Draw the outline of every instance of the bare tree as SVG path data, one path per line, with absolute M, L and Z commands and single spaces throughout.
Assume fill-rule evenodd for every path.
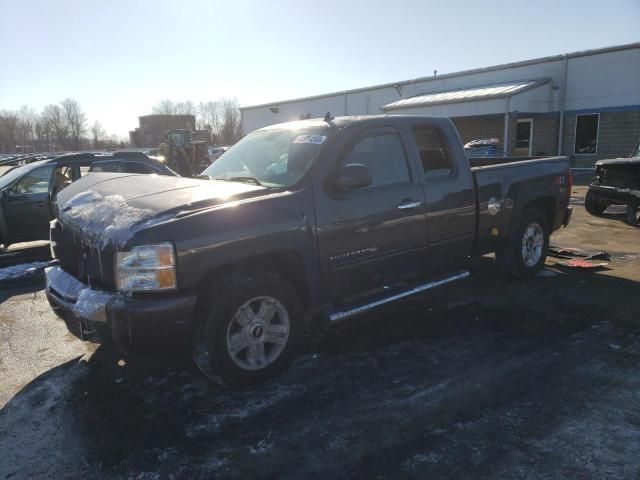
M 94 149 L 98 149 L 102 147 L 103 139 L 105 136 L 105 132 L 100 122 L 96 120 L 93 124 L 91 128 L 92 140 L 92 145 Z
M 65 148 L 68 143 L 69 133 L 68 125 L 65 119 L 64 112 L 61 106 L 56 104 L 50 104 L 43 109 L 42 118 L 46 129 L 51 133 L 50 150 L 59 150 Z
M 75 99 L 68 98 L 60 102 L 64 112 L 64 118 L 66 122 L 69 133 L 71 147 L 75 149 L 79 149 L 81 136 L 86 132 L 86 118 L 79 104 Z
M 220 101 L 220 112 L 221 122 L 218 134 L 220 143 L 225 144 L 232 144 L 237 142 L 240 138 L 241 134 L 239 105 L 237 100 L 234 96 L 233 98 L 222 98 Z
M 184 102 L 177 102 L 175 105 L 175 114 L 182 115 L 195 115 L 196 111 L 194 104 L 190 101 L 186 101 Z
M 217 139 L 220 131 L 220 106 L 218 102 L 212 101 L 206 102 L 199 102 L 196 119 L 197 123 L 197 128 L 201 129 L 205 129 L 209 131 L 209 135 L 211 143 L 217 143 Z
M 19 146 L 19 150 L 23 152 L 35 152 L 36 147 L 35 142 L 35 126 L 37 119 L 37 114 L 33 109 L 25 105 L 20 108 L 16 115 L 17 120 L 16 129 L 16 140 Z
M 155 114 L 168 115 L 172 115 L 176 114 L 176 106 L 174 102 L 168 99 L 164 99 L 157 103 L 152 109 L 152 113 Z
M 18 121 L 17 116 L 13 111 L 2 110 L 0 113 L 0 152 L 5 153 L 15 152 L 17 132 L 17 125 Z

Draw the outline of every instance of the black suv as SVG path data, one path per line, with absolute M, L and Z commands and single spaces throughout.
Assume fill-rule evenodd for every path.
M 14 167 L 0 177 L 0 244 L 6 247 L 12 243 L 37 240 L 46 240 L 49 236 L 49 223 L 52 219 L 58 193 L 72 183 L 90 172 L 119 172 L 176 176 L 177 174 L 160 162 L 140 152 L 117 152 L 110 155 L 87 153 L 69 154 Z

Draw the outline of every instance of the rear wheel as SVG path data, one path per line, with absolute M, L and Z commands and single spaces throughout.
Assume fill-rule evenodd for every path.
M 541 270 L 546 259 L 549 242 L 549 229 L 547 220 L 544 214 L 536 209 L 524 209 L 522 217 L 516 229 L 511 232 L 504 247 L 500 252 L 496 252 L 496 262 L 499 268 L 510 277 L 519 278 L 532 278 Z
M 605 211 L 608 206 L 606 203 L 598 199 L 596 195 L 590 190 L 586 193 L 585 202 L 585 208 L 589 213 L 593 215 L 597 215 L 601 214 Z
M 285 369 L 293 358 L 301 332 L 303 309 L 302 304 L 295 289 L 283 278 L 270 272 L 232 274 L 226 279 L 222 288 L 213 288 L 210 294 L 214 297 L 201 326 L 199 336 L 194 343 L 194 360 L 206 375 L 219 377 L 227 384 L 245 384 L 260 381 L 275 375 Z

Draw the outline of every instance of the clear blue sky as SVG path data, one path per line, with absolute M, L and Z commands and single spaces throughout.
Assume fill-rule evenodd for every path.
M 319 1 L 271 0 L 254 1 L 172 0 L 0 0 L 0 109 L 15 109 L 24 104 L 39 108 L 71 96 L 80 102 L 91 122 L 98 118 L 109 133 L 125 134 L 137 125 L 137 116 L 149 113 L 153 104 L 164 98 L 198 101 L 236 95 L 242 106 L 431 75 L 434 69 L 443 73 L 586 49 L 640 41 L 640 0 L 594 0 L 570 1 L 552 0 L 468 1 L 454 0 L 325 0 Z

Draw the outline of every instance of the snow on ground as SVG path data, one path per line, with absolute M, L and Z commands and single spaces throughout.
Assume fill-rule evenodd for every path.
M 36 262 L 22 264 L 10 266 L 11 267 L 0 268 L 0 281 L 2 281 L 14 279 L 18 279 L 35 273 L 40 270 L 44 269 L 49 263 L 49 261 L 40 261 Z

